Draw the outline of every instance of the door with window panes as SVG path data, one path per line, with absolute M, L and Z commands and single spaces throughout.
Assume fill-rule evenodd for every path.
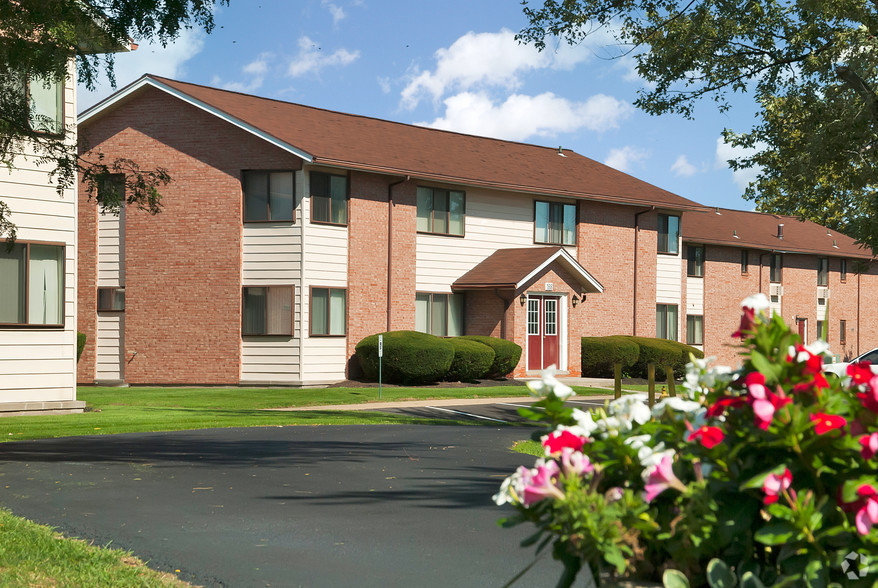
M 560 357 L 560 318 L 559 297 L 555 296 L 529 295 L 527 299 L 527 370 L 539 370 L 547 368 L 553 365 L 558 366 Z

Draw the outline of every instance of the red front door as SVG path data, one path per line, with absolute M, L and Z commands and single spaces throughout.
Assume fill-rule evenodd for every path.
M 560 337 L 559 332 L 559 298 L 554 296 L 528 296 L 527 303 L 527 349 L 528 357 L 527 370 L 539 370 L 547 368 L 553 365 L 558 366 L 559 360 Z
M 796 320 L 798 329 L 798 333 L 801 339 L 803 345 L 808 343 L 807 338 L 807 318 L 797 318 Z

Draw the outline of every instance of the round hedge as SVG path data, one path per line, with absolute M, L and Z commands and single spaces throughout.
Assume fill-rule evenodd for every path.
M 495 354 L 494 360 L 488 372 L 484 377 L 495 379 L 503 378 L 513 371 L 520 359 L 522 352 L 522 347 L 513 342 L 503 339 L 487 336 L 464 336 L 458 338 L 469 340 L 476 341 L 492 348 Z
M 454 348 L 454 357 L 445 379 L 449 381 L 471 382 L 483 377 L 487 374 L 494 361 L 495 353 L 492 348 L 478 341 L 470 340 L 456 337 L 449 340 Z
M 638 360 L 631 368 L 632 377 L 646 378 L 648 374 L 647 364 L 651 362 L 655 364 L 659 379 L 663 377 L 662 372 L 663 368 L 670 367 L 674 370 L 675 377 L 682 377 L 685 373 L 685 366 L 690 360 L 688 354 L 692 353 L 699 358 L 703 358 L 703 352 L 695 348 L 682 343 L 665 339 L 638 337 L 628 337 L 640 346 L 640 355 Z
M 625 336 L 609 336 L 605 337 L 581 337 L 581 363 L 582 375 L 588 377 L 614 377 L 614 366 L 617 362 L 622 364 L 623 370 L 632 366 L 636 363 L 640 354 L 640 347 L 638 343 Z
M 382 333 L 384 337 L 382 365 L 382 379 L 387 382 L 408 385 L 426 384 L 442 380 L 448 371 L 454 356 L 454 347 L 448 340 L 424 333 L 413 331 L 395 331 Z M 370 380 L 378 380 L 378 333 L 365 338 L 356 345 L 355 354 L 366 378 Z

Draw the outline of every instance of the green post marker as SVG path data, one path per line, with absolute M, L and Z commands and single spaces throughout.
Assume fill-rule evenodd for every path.
M 383 335 L 379 334 L 378 337 L 378 348 L 379 370 L 379 379 L 378 398 L 381 399 L 382 375 L 382 368 L 383 346 Z

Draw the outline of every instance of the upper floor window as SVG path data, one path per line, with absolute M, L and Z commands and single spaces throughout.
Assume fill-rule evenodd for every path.
M 535 242 L 562 245 L 576 245 L 576 205 L 556 202 L 535 201 Z
M 745 249 L 741 249 L 741 274 L 748 274 L 749 268 L 749 252 Z
M 817 286 L 828 286 L 829 262 L 828 258 L 818 258 L 817 262 Z
M 346 334 L 346 289 L 332 288 L 312 288 L 310 306 L 310 329 L 311 335 L 336 336 L 342 336 Z
M 292 171 L 243 171 L 242 178 L 244 205 L 244 222 L 294 221 L 294 180 Z
M 844 257 L 840 261 L 840 282 L 846 282 L 847 278 L 847 261 Z
M 436 188 L 418 187 L 417 196 L 417 231 L 422 232 L 461 236 L 464 236 L 465 200 L 465 193 L 461 191 L 455 191 Z
M 460 294 L 416 293 L 416 330 L 438 336 L 459 336 L 463 334 L 463 316 L 464 296 Z
M 318 172 L 310 172 L 311 218 L 312 222 L 346 225 L 348 214 L 348 176 L 330 174 Z
M 125 290 L 121 287 L 100 287 L 97 291 L 97 311 L 125 311 Z
M 53 78 L 38 77 L 29 79 L 27 90 L 29 124 L 32 130 L 51 134 L 62 134 L 64 129 L 64 111 L 63 107 L 64 85 Z
M 672 215 L 658 214 L 658 253 L 678 254 L 679 250 L 680 217 Z
M 242 287 L 242 335 L 269 335 L 292 336 L 293 286 L 271 286 L 267 287 Z
M 770 282 L 775 283 L 780 283 L 782 280 L 782 254 L 778 253 L 772 253 L 770 256 Z
M 703 246 L 693 246 L 691 245 L 687 247 L 687 275 L 690 277 L 704 277 L 704 262 L 705 250 Z
M 15 325 L 37 325 L 64 326 L 64 281 L 65 249 L 63 245 L 54 245 L 17 242 L 10 251 L 4 246 L 0 246 L 0 324 Z

